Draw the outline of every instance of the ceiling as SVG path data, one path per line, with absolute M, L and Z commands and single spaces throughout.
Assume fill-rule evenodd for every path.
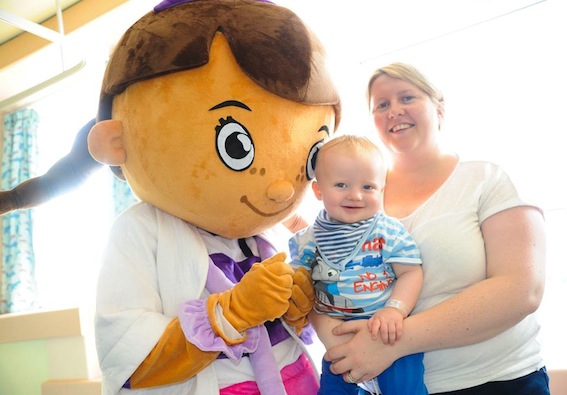
M 23 19 L 31 24 L 40 24 L 48 20 L 56 15 L 58 8 L 64 10 L 80 0 L 33 0 L 33 6 L 30 7 L 30 1 L 0 0 L 0 9 L 16 19 Z M 25 31 L 20 28 L 4 21 L 0 25 L 0 45 L 16 37 Z
M 38 98 L 35 92 L 41 92 L 83 69 L 89 58 L 97 57 L 105 59 L 121 33 L 144 13 L 157 1 L 151 0 L 0 0 L 0 112 L 9 111 L 12 107 L 24 105 Z M 100 56 L 100 51 L 106 52 Z

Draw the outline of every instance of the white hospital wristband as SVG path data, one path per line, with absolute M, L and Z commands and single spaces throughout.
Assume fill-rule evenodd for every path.
M 395 299 L 391 299 L 386 303 L 385 307 L 391 307 L 395 308 L 399 310 L 403 313 L 404 317 L 408 317 L 408 313 L 404 302 L 400 300 Z

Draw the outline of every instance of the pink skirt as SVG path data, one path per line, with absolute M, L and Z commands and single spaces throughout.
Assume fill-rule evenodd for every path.
M 283 368 L 281 374 L 285 389 L 288 395 L 315 395 L 319 387 L 317 376 L 307 356 L 303 353 L 296 362 Z M 241 383 L 235 384 L 220 390 L 220 395 L 261 395 L 255 381 L 248 381 Z

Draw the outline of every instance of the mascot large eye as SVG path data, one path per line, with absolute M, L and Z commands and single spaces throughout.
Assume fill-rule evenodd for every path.
M 220 118 L 220 124 L 215 129 L 217 133 L 216 138 L 216 146 L 218 154 L 225 165 L 229 168 L 236 171 L 240 171 L 244 170 L 250 166 L 254 159 L 254 145 L 250 134 L 245 127 L 229 116 L 226 120 Z
M 323 140 L 316 142 L 311 148 L 309 152 L 306 164 L 306 175 L 308 180 L 311 180 L 315 178 L 315 174 L 314 172 L 316 163 L 317 155 L 320 149 L 324 142 Z

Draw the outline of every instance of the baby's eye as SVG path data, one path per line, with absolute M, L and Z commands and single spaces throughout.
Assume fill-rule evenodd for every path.
M 368 191 L 369 190 L 373 190 L 376 188 L 372 185 L 365 185 L 364 184 L 363 189 Z
M 338 183 L 337 183 L 334 185 L 338 188 L 339 188 L 343 189 L 347 187 L 347 184 L 342 182 Z
M 216 133 L 216 146 L 218 154 L 223 163 L 229 168 L 236 171 L 242 171 L 249 167 L 253 162 L 255 155 L 254 144 L 250 134 L 245 127 L 230 116 L 228 116 L 226 120 L 222 119 L 219 120 L 219 125 L 215 127 Z

